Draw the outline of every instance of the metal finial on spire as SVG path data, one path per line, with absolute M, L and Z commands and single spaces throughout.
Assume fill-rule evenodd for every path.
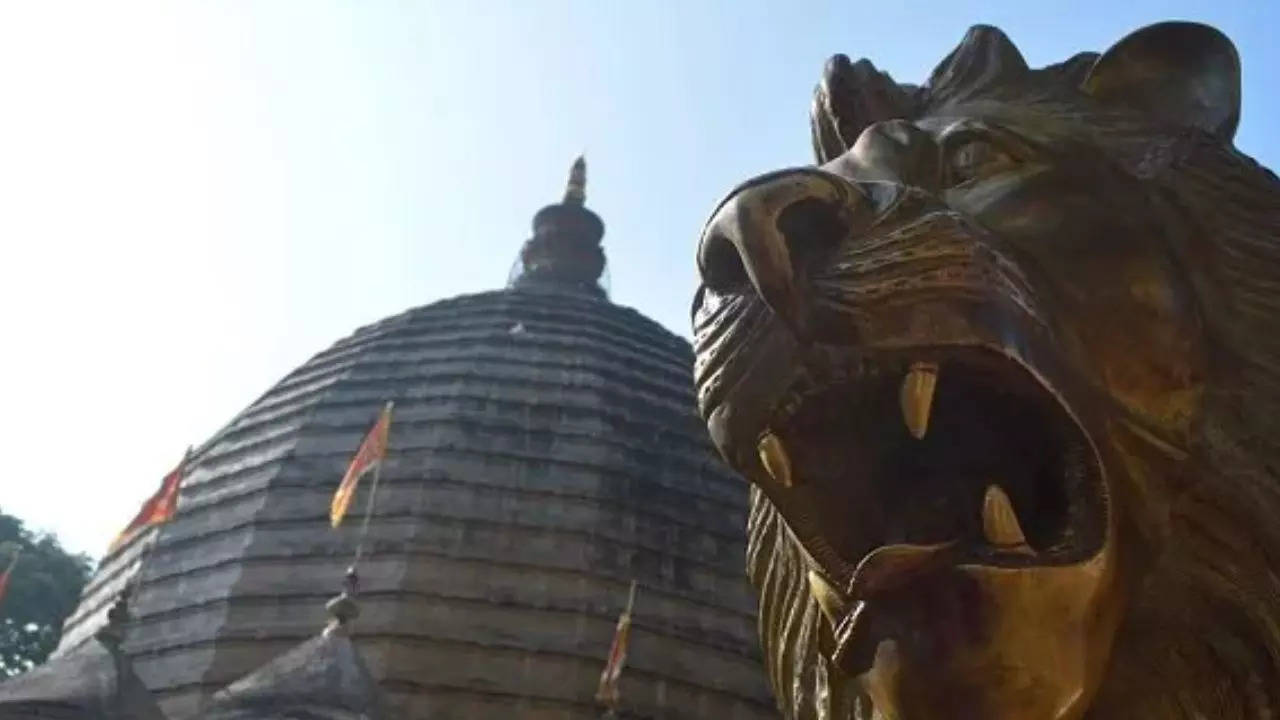
M 326 604 L 326 611 L 330 618 L 324 630 L 325 635 L 346 632 L 348 624 L 359 616 L 359 608 L 355 599 L 358 592 L 358 577 L 355 566 L 351 565 L 347 570 L 344 576 L 342 592 Z
M 129 581 L 122 589 L 107 613 L 107 623 L 95 633 L 95 637 L 106 646 L 113 648 L 118 648 L 123 639 L 125 627 L 131 619 L 129 604 L 132 595 L 135 589 L 135 581 Z
M 584 205 L 586 197 L 586 167 L 585 158 L 580 155 L 574 162 L 571 167 L 564 199 L 564 204 Z

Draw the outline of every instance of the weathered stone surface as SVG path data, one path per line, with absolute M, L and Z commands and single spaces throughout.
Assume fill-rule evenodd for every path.
M 95 638 L 58 658 L 19 676 L 0 683 L 0 720 L 165 720 L 163 715 L 135 673 L 128 659 L 112 648 L 111 644 Z
M 599 291 L 529 282 L 510 290 L 463 296 L 406 312 L 357 331 L 291 373 L 196 452 L 183 485 L 178 517 L 154 535 L 136 540 L 105 560 L 65 628 L 62 652 L 83 645 L 126 580 L 139 578 L 126 645 L 143 679 L 172 717 L 191 716 L 205 708 L 211 694 L 311 636 L 323 619 L 322 607 L 350 559 L 370 482 L 365 480 L 344 528 L 332 531 L 327 518 L 329 499 L 364 431 L 384 401 L 395 400 L 395 417 L 361 574 L 361 617 L 351 636 L 384 694 L 388 713 L 403 718 L 596 717 L 591 698 L 630 579 L 640 581 L 629 666 L 622 683 L 626 706 L 640 715 L 669 718 L 760 718 L 773 716 L 755 641 L 755 605 L 743 576 L 746 487 L 716 459 L 693 412 L 689 345 L 634 311 L 611 304 Z
M 384 720 L 378 689 L 359 653 L 344 632 L 318 635 L 215 694 L 200 716 L 201 720 L 272 720 L 303 717 L 316 720 Z

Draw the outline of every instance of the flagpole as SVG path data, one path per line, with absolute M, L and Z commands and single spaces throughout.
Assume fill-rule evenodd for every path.
M 387 437 L 386 447 L 384 447 L 383 458 L 378 461 L 374 468 L 373 477 L 369 497 L 366 503 L 366 508 L 352 564 L 348 572 L 354 574 L 357 566 L 363 555 L 363 551 L 373 510 L 375 505 L 382 465 L 385 460 L 385 452 L 389 445 L 390 418 L 394 405 L 394 401 L 387 401 L 384 411 L 388 418 Z
M 129 601 L 134 592 L 140 588 L 144 580 L 144 574 L 148 562 L 157 547 L 162 527 L 170 521 L 176 512 L 177 497 L 180 493 L 182 483 L 186 478 L 188 467 L 194 454 L 194 446 L 189 444 L 179 465 L 173 472 L 178 473 L 177 486 L 173 491 L 172 510 L 168 518 L 160 522 L 154 522 L 148 527 L 140 530 L 148 535 L 138 553 L 136 561 L 137 570 L 125 580 L 112 606 L 113 608 Z M 118 631 L 123 631 L 123 624 L 128 622 L 127 612 L 116 621 L 122 624 Z
M 636 580 L 632 579 L 629 590 L 628 600 L 625 613 L 628 625 L 630 625 L 636 597 L 638 584 Z M 620 693 L 611 704 L 605 717 L 608 720 L 616 720 L 618 717 L 620 698 Z M 621 673 L 621 669 L 619 669 L 619 677 Z
M 363 556 L 363 550 L 379 484 L 380 474 L 382 463 L 380 460 L 375 467 L 371 487 L 370 496 L 366 504 L 366 511 L 364 516 L 355 551 L 353 561 L 351 566 L 353 571 Z
M 7 567 L 2 575 L 7 578 L 10 577 L 12 572 L 16 566 L 25 548 L 24 546 L 19 543 L 15 543 L 17 547 Z
M 618 717 L 620 702 L 620 694 L 618 685 L 627 652 L 627 647 L 638 584 L 636 580 L 631 579 L 626 607 L 619 617 L 610 651 L 596 691 L 595 701 L 605 709 L 600 720 L 611 720 Z
M 5 598 L 8 593 L 8 588 L 12 580 L 11 576 L 25 547 L 21 544 L 21 536 L 15 542 L 16 548 L 7 568 L 0 575 L 0 607 L 3 606 Z

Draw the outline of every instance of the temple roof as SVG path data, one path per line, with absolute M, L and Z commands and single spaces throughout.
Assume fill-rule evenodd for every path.
M 323 631 L 215 694 L 200 716 L 204 720 L 280 720 L 303 717 L 316 720 L 379 720 L 385 716 L 377 686 L 349 635 L 349 624 L 360 613 L 355 600 L 357 581 L 354 569 L 348 569 L 344 591 L 326 605 L 330 620 Z
M 200 717 L 204 720 L 268 720 L 303 717 L 327 720 L 379 720 L 384 717 L 377 687 L 356 647 L 346 633 L 320 633 L 215 694 Z
M 134 671 L 131 662 L 119 650 L 120 632 L 128 617 L 123 595 L 112 609 L 113 618 L 91 641 L 70 652 L 0 684 L 0 720 L 165 720 L 163 715 Z

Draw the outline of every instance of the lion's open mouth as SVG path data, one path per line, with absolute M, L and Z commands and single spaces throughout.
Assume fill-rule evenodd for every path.
M 880 562 L 879 575 L 907 574 L 923 565 L 920 558 L 946 559 L 946 565 L 975 564 L 1008 567 L 1075 563 L 1095 555 L 1105 541 L 1107 495 L 1099 467 L 1086 435 L 1061 402 L 1017 362 L 983 349 L 913 350 L 910 355 L 849 353 L 827 348 L 818 362 L 810 362 L 774 410 L 758 447 L 766 469 L 786 490 L 785 514 L 800 539 L 815 537 L 839 557 L 834 564 L 829 552 L 814 554 L 830 579 L 845 587 L 872 555 L 881 558 L 898 546 L 897 561 Z

